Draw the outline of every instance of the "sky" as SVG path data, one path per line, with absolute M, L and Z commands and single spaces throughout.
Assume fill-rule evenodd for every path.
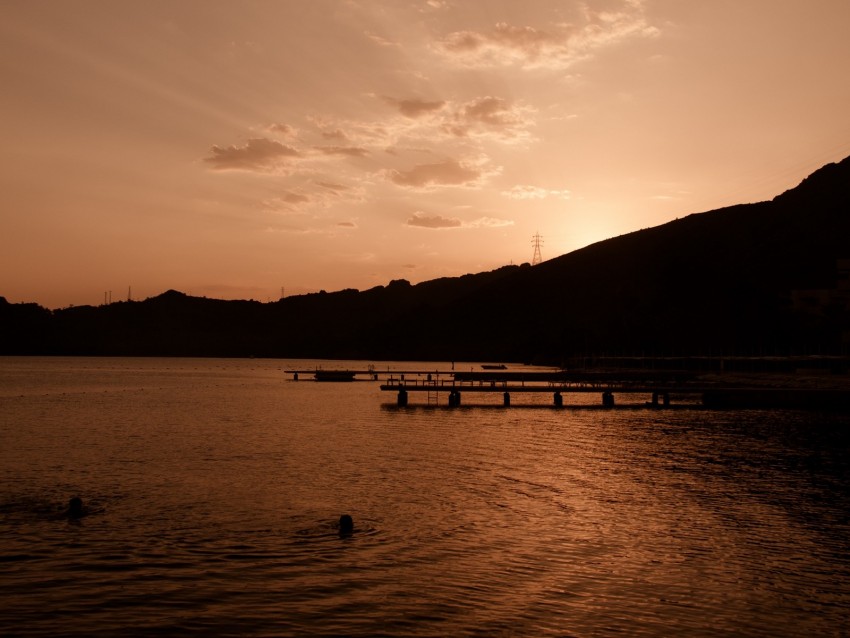
M 838 0 L 224 0 L 0 0 L 0 135 L 0 297 L 54 308 L 151 297 L 173 288 L 195 296 L 266 301 L 320 290 L 367 289 L 401 278 L 415 283 L 531 261 L 538 232 L 545 260 L 605 239 L 728 205 L 772 199 L 824 164 L 850 156 L 850 1 Z

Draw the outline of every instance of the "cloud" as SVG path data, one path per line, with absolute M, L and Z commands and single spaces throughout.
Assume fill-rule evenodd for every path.
M 254 138 L 248 140 L 244 146 L 238 147 L 233 145 L 223 148 L 215 145 L 211 147 L 212 155 L 203 160 L 211 165 L 214 170 L 243 170 L 266 171 L 272 169 L 285 159 L 299 157 L 300 153 L 296 149 L 266 138 Z
M 433 186 L 458 186 L 474 184 L 484 176 L 484 172 L 481 168 L 453 160 L 448 160 L 438 163 L 417 165 L 407 171 L 391 170 L 386 173 L 392 182 L 400 186 L 416 188 L 427 188 Z
M 292 220 L 298 217 L 304 217 L 307 213 L 307 209 L 316 204 L 314 198 L 307 194 L 288 191 L 285 191 L 278 196 L 260 201 L 260 204 L 263 209 L 276 215 L 283 217 L 287 217 Z
M 345 185 L 331 182 L 316 182 L 317 185 L 327 190 L 331 191 L 335 193 L 339 193 L 344 192 L 350 190 L 350 187 Z
M 323 115 L 310 115 L 305 118 L 311 125 L 313 133 L 320 136 L 324 142 L 328 142 L 340 147 L 348 147 L 359 146 L 364 147 L 385 145 L 390 133 L 387 129 L 385 119 L 375 121 L 361 120 L 351 120 Z
M 419 99 L 398 99 L 384 96 L 382 99 L 387 103 L 397 108 L 402 115 L 409 118 L 418 118 L 438 111 L 444 107 L 446 103 L 445 101 L 427 101 Z
M 319 152 L 325 155 L 338 155 L 354 157 L 363 157 L 369 154 L 365 148 L 359 147 L 326 146 L 328 147 L 315 147 Z
M 514 141 L 519 138 L 528 139 L 527 130 L 534 124 L 533 115 L 536 109 L 524 104 L 514 103 L 502 98 L 488 95 L 459 103 L 443 100 L 402 99 L 385 96 L 376 96 L 399 112 L 404 117 L 385 120 L 379 128 L 374 124 L 367 128 L 362 123 L 356 127 L 362 139 L 373 145 L 381 144 L 391 148 L 405 140 L 434 140 L 435 136 L 468 137 L 488 137 L 496 141 Z M 355 125 L 349 123 L 349 128 L 355 129 Z M 368 130 L 369 137 L 362 136 Z
M 483 217 L 464 224 L 464 227 L 471 228 L 499 228 L 513 225 L 515 221 L 489 217 Z
M 265 233 L 276 234 L 288 233 L 295 234 L 311 234 L 315 232 L 311 229 L 302 226 L 286 225 L 279 224 L 275 226 L 267 226 L 264 230 Z
M 332 236 L 349 229 L 358 227 L 354 222 L 325 223 L 320 220 L 313 219 L 313 225 L 299 226 L 291 224 L 277 224 L 274 226 L 267 226 L 263 231 L 270 234 L 288 234 L 309 235 Z
M 666 186 L 663 187 L 666 192 L 659 193 L 650 197 L 650 199 L 662 201 L 673 201 L 682 199 L 693 194 L 690 191 L 677 188 L 674 186 Z
M 582 25 L 564 24 L 556 25 L 548 31 L 530 26 L 515 26 L 502 21 L 489 30 L 464 30 L 450 33 L 437 43 L 437 49 L 446 55 L 468 66 L 492 66 L 515 65 L 525 68 L 541 68 L 564 69 L 588 57 L 599 49 L 616 44 L 630 37 L 653 37 L 659 33 L 658 29 L 650 25 L 645 17 L 642 0 L 621 0 L 618 10 L 595 11 L 585 6 Z
M 366 31 L 365 35 L 376 44 L 383 47 L 400 47 L 399 43 L 389 40 L 380 35 Z
M 333 130 L 323 130 L 321 133 L 323 139 L 330 140 L 346 141 L 349 139 L 345 132 L 340 129 L 335 129 Z
M 296 137 L 298 132 L 295 128 L 287 124 L 281 123 L 274 123 L 267 127 L 267 130 L 272 133 L 278 133 L 283 135 L 286 137 Z
M 321 181 L 316 180 L 312 182 L 315 186 L 310 193 L 310 204 L 326 208 L 343 202 L 354 203 L 359 203 L 367 200 L 367 187 L 362 183 L 355 186 L 349 186 L 335 182 Z
M 297 190 L 284 190 L 275 196 L 261 202 L 262 207 L 268 211 L 293 218 L 299 215 L 318 214 L 318 211 L 345 203 L 359 203 L 365 201 L 367 197 L 367 191 L 363 186 L 359 185 L 353 187 L 331 182 L 313 181 L 304 183 Z M 349 227 L 356 227 L 352 221 Z M 340 225 L 346 227 L 346 222 Z
M 306 203 L 310 201 L 310 197 L 303 194 L 290 192 L 286 192 L 281 198 L 285 203 L 293 204 Z
M 487 32 L 479 32 L 466 30 L 451 33 L 442 41 L 441 46 L 446 52 L 465 57 L 469 61 L 476 62 L 480 64 L 522 62 L 529 64 L 550 51 L 556 50 L 564 45 L 565 38 L 564 34 L 553 34 L 530 27 L 518 27 L 502 22 L 496 24 L 493 29 Z
M 311 202 L 311 198 L 307 194 L 285 191 L 279 196 L 262 202 L 264 207 L 274 210 L 287 209 L 303 204 L 307 204 Z
M 571 195 L 570 190 L 560 190 L 546 189 L 528 185 L 517 185 L 506 191 L 502 191 L 501 195 L 517 200 L 544 199 L 550 197 L 558 197 L 564 199 L 569 199 Z
M 525 136 L 527 128 L 531 125 L 531 120 L 526 116 L 532 109 L 511 104 L 507 101 L 501 98 L 490 96 L 477 98 L 459 106 L 454 113 L 452 118 L 443 123 L 443 130 L 456 137 L 466 137 L 474 135 L 495 135 L 499 137 L 509 137 Z
M 486 124 L 496 126 L 501 126 L 514 124 L 518 120 L 517 116 L 508 109 L 507 102 L 503 99 L 489 96 L 476 99 L 464 105 L 461 112 L 467 120 L 480 122 Z
M 462 226 L 461 220 L 456 218 L 448 218 L 437 215 L 429 215 L 420 211 L 416 211 L 407 221 L 405 225 L 423 228 L 434 229 L 457 228 Z
M 496 228 L 514 225 L 513 220 L 508 220 L 489 217 L 482 217 L 469 222 L 465 222 L 457 218 L 450 218 L 439 215 L 429 215 L 421 211 L 417 211 L 406 221 L 406 225 L 411 226 L 430 229 L 457 229 L 464 228 L 468 229 L 485 228 Z

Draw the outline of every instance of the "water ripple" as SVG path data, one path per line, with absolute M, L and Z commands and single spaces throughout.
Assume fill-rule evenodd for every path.
M 555 410 L 545 406 L 506 410 L 488 407 L 389 409 L 373 383 L 324 385 L 284 381 L 278 361 L 60 360 L 0 361 L 0 374 L 16 392 L 0 393 L 0 486 L 0 633 L 7 635 L 437 635 L 809 636 L 850 634 L 850 428 L 842 417 L 791 412 L 675 410 Z M 62 515 L 69 496 L 79 494 L 97 513 L 72 522 Z M 334 524 L 343 511 L 355 517 L 355 534 L 341 538 Z

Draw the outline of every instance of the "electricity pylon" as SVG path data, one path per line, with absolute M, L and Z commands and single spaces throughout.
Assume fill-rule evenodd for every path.
M 541 251 L 540 249 L 543 243 L 543 238 L 537 233 L 532 237 L 532 242 L 534 249 L 533 257 L 531 264 L 532 266 L 542 263 L 542 258 Z

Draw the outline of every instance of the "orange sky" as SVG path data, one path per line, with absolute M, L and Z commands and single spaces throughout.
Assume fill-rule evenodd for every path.
M 539 231 L 547 259 L 593 242 L 716 207 L 772 198 L 821 165 L 850 155 L 850 3 L 846 0 L 517 0 L 89 1 L 4 0 L 0 25 L 0 117 L 4 152 L 0 158 L 0 294 L 12 302 L 33 301 L 49 307 L 102 303 L 107 290 L 117 299 L 150 297 L 171 288 L 202 297 L 270 299 L 322 289 L 367 288 L 401 278 L 416 282 L 532 260 L 532 236 Z

